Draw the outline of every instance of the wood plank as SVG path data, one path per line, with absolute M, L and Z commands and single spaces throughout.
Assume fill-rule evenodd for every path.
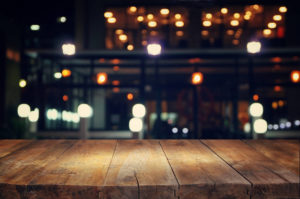
M 44 140 L 42 141 L 35 141 L 19 150 L 16 151 L 0 159 L 0 198 L 7 199 L 11 199 L 26 198 L 26 194 L 27 192 L 26 187 L 32 179 L 42 171 L 47 164 L 53 161 L 66 150 L 75 142 L 73 141 L 66 141 L 62 140 L 58 141 L 52 140 Z
M 198 140 L 165 140 L 160 142 L 180 185 L 179 190 L 179 199 L 209 198 L 211 199 L 226 198 L 244 199 L 250 197 L 248 193 L 251 187 L 250 183 L 222 160 Z
M 230 165 L 246 178 L 252 183 L 251 198 L 253 199 L 260 198 L 298 198 L 299 194 L 299 178 L 296 174 L 281 166 L 276 163 L 276 160 L 273 161 L 268 158 L 262 154 L 245 143 L 239 140 L 200 140 L 205 144 L 214 151 L 215 151 L 217 155 L 223 159 Z
M 8 140 L 0 140 L 0 158 L 5 156 L 25 146 L 31 143 L 33 141 L 31 140 L 22 140 L 10 139 Z
M 101 187 L 103 186 L 106 174 L 112 158 L 116 144 L 116 140 L 81 140 L 77 142 L 54 162 L 46 166 L 42 172 L 32 180 L 28 186 L 28 193 L 27 195 L 28 199 L 33 199 L 37 197 L 45 199 L 56 199 L 61 198 L 84 199 L 86 198 L 91 199 L 102 198 L 101 191 Z
M 123 140 L 118 142 L 112 162 L 108 172 L 104 189 L 104 198 L 113 199 L 135 199 L 139 198 L 148 199 L 166 199 L 177 198 L 176 195 L 178 184 L 158 141 L 154 140 Z
M 299 167 L 300 163 L 299 162 L 300 140 L 245 140 L 245 142 L 266 156 L 271 159 L 276 160 L 276 164 L 277 163 L 283 167 L 285 167 L 294 172 L 299 176 L 300 176 L 300 172 Z M 296 143 L 294 142 L 297 141 Z

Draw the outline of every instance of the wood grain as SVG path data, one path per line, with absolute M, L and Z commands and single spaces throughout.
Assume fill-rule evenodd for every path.
M 60 141 L 50 140 L 44 140 L 42 141 L 35 141 L 30 144 L 22 148 L 22 150 L 18 150 L 11 154 L 0 159 L 0 198 L 7 199 L 17 199 L 26 198 L 27 191 L 26 187 L 35 176 L 39 175 L 47 164 L 53 161 L 73 144 L 73 141 L 59 140 Z
M 253 187 L 251 191 L 251 199 L 262 198 L 299 198 L 299 178 L 296 174 L 281 166 L 276 163 L 276 160 L 272 161 L 262 154 L 245 143 L 239 140 L 202 140 L 203 144 L 204 143 L 210 148 L 219 156 L 235 169 L 242 175 L 251 182 Z
M 113 155 L 116 143 L 116 140 L 82 140 L 75 143 L 75 144 L 53 162 L 45 167 L 44 170 L 29 183 L 27 197 L 30 199 L 41 198 L 46 199 L 71 198 L 76 199 L 83 198 L 94 199 L 101 198 L 101 189 L 104 183 L 105 177 Z
M 168 140 L 160 142 L 164 151 L 177 178 L 180 186 L 179 191 L 179 195 L 180 199 L 192 199 L 196 198 L 203 199 L 209 198 L 213 199 L 224 198 L 241 199 L 250 198 L 248 193 L 251 187 L 251 184 L 205 146 L 197 140 Z
M 254 148 L 262 153 L 269 158 L 273 160 L 276 160 L 276 163 L 291 170 L 300 176 L 300 172 L 299 167 L 300 166 L 299 159 L 300 153 L 299 155 L 300 147 L 300 140 L 245 140 L 245 142 Z
M 12 139 L 10 140 L 1 140 L 0 149 L 0 158 L 5 156 L 31 143 L 33 141 L 29 140 L 18 140 Z
M 150 199 L 164 199 L 177 198 L 176 195 L 178 184 L 158 141 L 152 140 L 125 140 L 123 141 L 118 141 L 115 153 L 108 172 L 104 189 L 105 194 L 104 198 L 113 199 L 133 199 L 137 198 Z

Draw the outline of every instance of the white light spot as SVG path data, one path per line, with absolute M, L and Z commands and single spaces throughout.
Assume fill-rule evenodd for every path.
M 248 122 L 244 125 L 244 129 L 243 127 L 245 133 L 250 133 L 251 127 L 250 123 Z
M 172 133 L 176 134 L 177 132 L 178 134 L 178 128 L 174 127 L 172 129 Z
M 74 55 L 76 50 L 76 48 L 74 44 L 63 44 L 62 46 L 62 50 L 64 55 Z
M 29 113 L 28 118 L 30 122 L 37 122 L 39 118 L 39 110 L 40 109 L 36 108 L 34 110 Z
M 254 121 L 254 130 L 256 133 L 261 134 L 266 133 L 268 126 L 267 122 L 263 119 L 258 119 Z
M 253 54 L 258 53 L 260 52 L 261 48 L 261 43 L 257 41 L 251 41 L 253 42 L 248 42 L 247 46 L 247 50 L 248 52 Z
M 77 112 L 80 117 L 84 118 L 88 118 L 92 116 L 93 115 L 93 111 L 92 107 L 87 104 L 80 104 L 77 109 Z
M 142 119 L 138 118 L 132 118 L 129 122 L 129 127 L 130 131 L 135 132 L 140 132 L 143 128 L 143 123 Z
M 24 118 L 28 117 L 31 110 L 29 105 L 27 104 L 20 104 L 17 109 L 18 116 Z
M 134 117 L 140 118 L 144 117 L 146 113 L 146 109 L 144 105 L 142 104 L 135 104 L 132 109 L 132 113 Z
M 61 72 L 55 72 L 54 74 L 54 78 L 59 79 L 63 76 L 62 75 Z
M 185 128 L 182 129 L 182 133 L 187 134 L 189 131 L 189 129 L 185 127 Z
M 249 108 L 249 112 L 252 117 L 261 117 L 263 113 L 263 108 L 262 104 L 258 103 L 255 103 L 251 104 Z
M 36 24 L 32 24 L 30 27 L 31 31 L 39 31 L 40 29 L 40 25 Z
M 159 55 L 161 52 L 161 45 L 159 44 L 157 44 L 153 43 L 155 44 L 150 44 L 147 46 L 147 50 L 149 55 L 154 55 L 152 56 Z

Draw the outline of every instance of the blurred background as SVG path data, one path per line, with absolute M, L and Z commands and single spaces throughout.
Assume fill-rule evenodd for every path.
M 235 0 L 177 0 L 151 1 L 105 0 L 23 1 L 11 0 L 0 6 L 0 138 L 30 138 L 43 139 L 47 138 L 116 139 L 142 138 L 147 139 L 185 139 L 202 138 L 229 139 L 254 138 L 300 138 L 300 13 L 296 1 L 283 1 L 267 0 L 257 1 Z

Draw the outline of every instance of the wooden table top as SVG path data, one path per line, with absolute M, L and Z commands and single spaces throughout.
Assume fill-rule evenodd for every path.
M 299 198 L 299 150 L 300 140 L 41 140 L 37 141 L 31 140 L 0 140 L 0 199 L 7 199 L 55 199 L 59 198 L 66 199 L 136 199 L 140 198 L 151 199 L 205 199 L 210 198 L 214 199 L 221 198 L 226 199 Z

